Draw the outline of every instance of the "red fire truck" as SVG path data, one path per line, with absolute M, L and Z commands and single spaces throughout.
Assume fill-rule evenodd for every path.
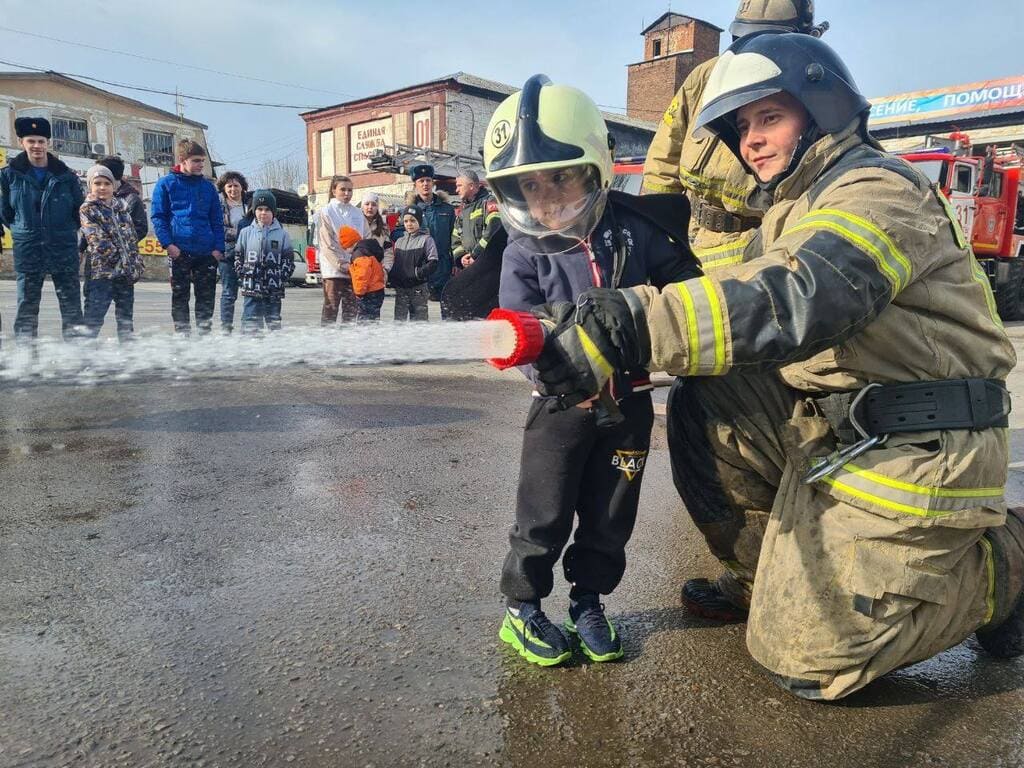
M 1014 146 L 1001 149 L 992 144 L 983 155 L 972 155 L 969 136 L 962 133 L 950 134 L 948 145 L 901 153 L 904 159 L 911 162 L 939 187 L 950 202 L 971 244 L 976 257 L 988 275 L 994 291 L 1000 316 L 1005 320 L 1024 319 L 1024 186 L 1022 182 L 1022 164 L 1024 149 Z

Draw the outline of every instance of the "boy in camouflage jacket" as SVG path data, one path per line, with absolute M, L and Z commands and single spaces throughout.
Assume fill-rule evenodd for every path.
M 115 179 L 111 169 L 101 165 L 93 165 L 87 173 L 89 195 L 79 210 L 82 237 L 85 243 L 86 274 L 85 323 L 89 333 L 94 337 L 98 336 L 111 302 L 115 304 L 115 315 L 119 340 L 123 342 L 133 334 L 134 285 L 143 275 L 144 265 L 138 250 L 136 231 L 129 206 L 123 197 L 115 197 Z

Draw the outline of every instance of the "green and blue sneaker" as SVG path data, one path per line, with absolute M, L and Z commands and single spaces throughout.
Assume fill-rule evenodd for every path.
M 567 630 L 577 636 L 581 651 L 594 662 L 606 662 L 621 658 L 624 652 L 617 632 L 605 615 L 603 606 L 600 602 L 599 595 L 592 593 L 586 593 L 570 600 L 569 617 L 565 624 Z
M 517 608 L 507 607 L 499 634 L 500 639 L 517 650 L 519 654 L 529 662 L 543 666 L 552 666 L 557 665 L 569 659 L 572 653 L 567 640 L 559 628 L 552 624 L 537 604 L 523 603 Z

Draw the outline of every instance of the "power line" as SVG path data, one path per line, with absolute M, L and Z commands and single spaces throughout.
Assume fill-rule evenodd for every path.
M 182 67 L 204 72 L 257 82 L 352 98 L 357 98 L 351 94 L 321 89 L 295 84 L 266 79 L 169 60 L 152 57 L 125 51 L 116 50 L 79 42 L 57 38 L 0 25 L 0 30 L 11 33 L 25 36 L 124 56 L 157 63 L 168 64 L 178 67 Z
M 319 107 L 304 105 L 279 104 L 185 94 L 178 92 L 132 85 L 104 80 L 99 78 L 77 74 L 60 72 L 4 60 L 0 60 L 0 64 L 17 67 L 23 69 L 49 74 L 53 74 L 95 82 L 110 86 L 143 92 L 187 98 L 192 100 L 205 102 L 274 108 L 280 108 L 305 111 L 319 109 Z

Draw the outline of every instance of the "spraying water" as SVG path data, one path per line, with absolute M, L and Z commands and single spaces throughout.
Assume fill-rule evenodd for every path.
M 31 346 L 5 345 L 0 357 L 0 382 L 11 383 L 38 381 L 85 385 L 155 374 L 181 376 L 210 371 L 275 368 L 305 364 L 328 366 L 464 361 L 508 357 L 515 347 L 516 335 L 512 324 L 500 321 L 477 321 L 460 323 L 410 323 L 351 325 L 335 329 L 301 327 L 256 336 L 209 336 L 188 338 L 164 334 L 142 335 L 123 345 L 112 339 L 66 342 L 56 339 L 41 339 Z

